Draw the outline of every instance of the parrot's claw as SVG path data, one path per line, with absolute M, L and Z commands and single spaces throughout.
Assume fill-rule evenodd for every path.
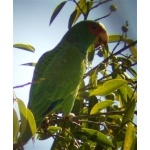
M 61 118 L 63 119 L 64 119 L 64 120 L 68 118 L 70 122 L 74 122 L 73 119 L 75 116 L 75 114 L 73 113 L 68 114 L 70 115 L 65 115 Z

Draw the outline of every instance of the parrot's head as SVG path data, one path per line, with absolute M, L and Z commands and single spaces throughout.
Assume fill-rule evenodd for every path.
M 104 46 L 108 43 L 108 34 L 103 24 L 101 23 L 100 23 L 93 21 L 87 20 L 89 21 L 82 21 L 76 24 L 66 33 L 66 37 L 68 37 L 69 41 L 70 41 L 75 44 L 81 46 L 79 47 L 84 47 L 86 49 L 91 45 L 93 44 L 95 48 L 101 45 L 105 45 Z

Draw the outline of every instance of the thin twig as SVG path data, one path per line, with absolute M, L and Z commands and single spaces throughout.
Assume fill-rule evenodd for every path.
M 91 8 L 91 10 L 101 5 L 102 4 L 106 3 L 110 1 L 113 1 L 111 0 L 108 0 L 101 2 Z
M 15 86 L 14 85 L 13 89 L 17 88 L 21 88 L 25 86 L 33 84 L 32 82 L 29 82 L 21 85 Z
M 75 143 L 76 143 L 76 144 L 79 149 L 80 146 L 77 141 L 75 137 L 66 129 L 64 130 L 73 138 Z
M 93 21 L 97 21 L 107 17 L 111 15 L 111 11 L 110 10 L 109 14 L 106 15 L 102 17 L 96 19 Z

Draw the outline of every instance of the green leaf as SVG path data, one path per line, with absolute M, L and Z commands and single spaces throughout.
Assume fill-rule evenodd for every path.
M 21 99 L 17 98 L 18 105 L 21 119 L 20 130 L 21 135 L 23 132 L 24 134 L 25 128 L 26 130 L 27 120 L 27 109 L 24 103 Z
M 72 26 L 74 22 L 75 16 L 76 18 L 77 10 L 75 10 L 71 13 L 68 24 L 68 28 L 69 30 Z
M 134 125 L 130 122 L 126 125 L 128 125 L 126 132 L 125 137 L 123 148 L 125 150 L 130 150 L 134 141 L 135 136 L 135 132 Z
M 14 108 L 13 110 L 13 143 L 16 143 L 17 141 L 18 134 L 19 130 L 19 122 L 16 111 L 15 110 Z
M 111 79 L 113 80 L 109 80 L 104 83 L 97 86 L 97 89 L 93 90 L 90 92 L 90 96 L 94 95 L 105 96 L 113 92 L 118 89 L 127 84 L 127 81 L 122 79 Z
M 51 134 L 54 134 L 59 131 L 62 131 L 62 128 L 61 127 L 53 126 L 49 126 L 48 129 Z
M 51 25 L 51 24 L 56 17 L 59 13 L 63 7 L 66 3 L 68 1 L 63 1 L 65 2 L 60 3 L 55 9 L 51 17 L 49 25 Z
M 82 130 L 90 136 L 95 136 L 97 142 L 98 142 L 106 146 L 109 146 L 114 147 L 112 143 L 107 137 L 107 136 L 100 132 L 99 131 L 87 128 L 82 128 Z
M 16 48 L 22 49 L 30 52 L 34 52 L 35 50 L 36 49 L 32 46 L 27 44 L 22 44 L 18 43 L 20 44 L 14 44 L 13 47 Z
M 113 104 L 113 101 L 111 100 L 107 100 L 100 102 L 96 104 L 95 104 L 90 113 L 91 114 L 96 114 L 100 112 L 100 110 L 104 109 L 109 106 Z
M 22 64 L 20 65 L 29 66 L 34 66 L 35 67 L 37 63 L 34 63 L 33 62 L 29 63 Z
M 88 98 L 89 100 L 88 114 L 90 114 L 91 110 L 98 102 L 98 100 L 96 96 L 92 96 Z M 86 127 L 91 128 L 97 130 L 99 129 L 99 125 L 97 124 L 88 124 L 88 122 Z M 97 122 L 98 118 L 96 117 L 92 118 L 88 118 L 89 121 Z
M 125 113 L 123 117 L 122 124 L 123 127 L 127 122 L 131 121 L 132 118 L 134 114 L 136 103 L 135 99 L 134 101 L 133 99 L 132 101 L 129 105 L 125 111 Z

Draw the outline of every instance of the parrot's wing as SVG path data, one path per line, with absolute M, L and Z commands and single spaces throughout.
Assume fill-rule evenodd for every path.
M 67 42 L 62 45 L 57 46 L 55 49 L 46 53 L 40 58 L 35 69 L 34 73 L 33 82 L 36 81 L 38 82 L 34 84 L 31 87 L 30 98 L 28 107 L 33 113 L 34 114 L 37 125 L 38 126 L 42 121 L 47 114 L 61 107 L 63 103 L 71 103 L 68 105 L 69 111 L 66 106 L 65 112 L 68 112 L 64 114 L 68 114 L 71 110 L 73 101 L 77 92 L 77 88 L 83 76 L 85 66 L 85 62 L 83 58 L 83 56 L 77 48 L 72 45 L 71 45 Z M 66 102 L 64 101 L 68 101 L 68 98 L 70 102 Z
M 36 90 L 37 86 L 38 88 L 37 84 L 42 80 L 43 80 L 43 74 L 45 71 L 47 67 L 47 64 L 51 61 L 52 61 L 53 58 L 56 52 L 52 50 L 53 51 L 48 51 L 43 54 L 38 61 L 38 62 L 35 67 L 34 73 L 32 81 L 32 84 L 30 89 L 29 100 L 28 107 L 30 108 L 31 101 L 30 100 L 34 94 L 33 94 Z
M 35 67 L 33 79 L 32 78 L 32 83 L 29 96 L 28 108 L 33 112 L 35 118 L 40 116 L 38 115 L 37 117 L 36 111 L 33 110 L 34 106 L 38 104 L 39 102 L 41 107 L 43 103 L 42 100 L 45 99 L 45 95 L 43 94 L 46 94 L 42 91 L 41 84 L 42 81 L 45 80 L 43 76 L 48 66 L 48 64 L 50 64 L 53 60 L 57 52 L 57 50 L 52 50 L 50 51 L 49 51 L 43 54 L 38 61 L 38 62 Z M 54 107 L 52 106 L 56 104 L 54 104 L 53 103 L 51 107 Z M 39 109 L 37 108 L 36 108 L 37 110 Z M 42 111 L 41 114 L 43 113 Z M 45 108 L 47 108 L 46 106 Z

